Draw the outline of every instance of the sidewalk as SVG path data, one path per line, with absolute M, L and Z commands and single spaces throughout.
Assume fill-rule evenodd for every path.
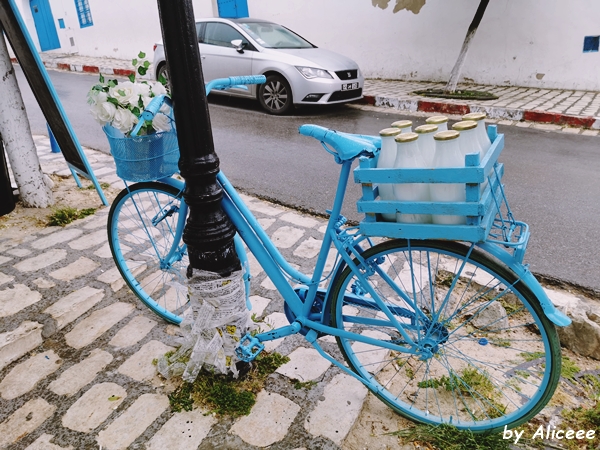
M 217 417 L 201 409 L 175 413 L 170 410 L 168 396 L 174 386 L 158 377 L 152 361 L 178 345 L 179 327 L 167 324 L 144 307 L 126 286 L 112 260 L 106 233 L 107 207 L 102 207 L 93 215 L 62 227 L 42 227 L 32 224 L 16 233 L 8 229 L 0 230 L 0 449 L 38 450 L 121 449 L 173 450 L 256 449 L 267 447 L 274 450 L 351 450 L 416 449 L 412 444 L 400 445 L 397 437 L 385 434 L 411 425 L 390 411 L 358 382 L 324 360 L 299 334 L 268 343 L 267 347 L 289 357 L 290 361 L 271 375 L 250 414 L 235 420 Z M 325 221 L 244 195 L 244 200 L 287 260 L 306 273 L 311 273 L 325 229 Z M 253 315 L 276 328 L 287 324 L 280 295 L 257 262 L 251 257 Z M 48 137 L 33 136 L 44 173 L 61 175 L 75 186 L 61 154 L 51 153 Z M 111 156 L 85 147 L 85 153 L 99 181 L 120 188 Z M 559 307 L 580 305 L 583 297 L 555 289 L 547 291 Z M 337 358 L 342 358 L 334 339 L 328 336 L 319 339 L 323 349 Z M 294 386 L 296 380 L 316 382 L 309 388 Z M 547 418 L 556 413 L 551 405 L 540 414 Z M 96 193 L 88 190 L 96 205 L 101 205 Z
M 562 89 L 545 89 L 504 86 L 460 85 L 459 88 L 490 91 L 500 97 L 496 100 L 487 101 L 439 99 L 414 95 L 410 92 L 431 88 L 443 88 L 445 83 L 417 82 L 410 82 L 391 80 L 370 80 L 365 80 L 364 93 L 364 103 L 378 107 L 391 108 L 409 113 L 421 112 L 425 113 L 458 116 L 477 111 L 485 111 L 490 119 L 504 125 L 517 125 L 527 127 L 537 123 L 536 127 L 549 131 L 562 131 L 573 134 L 596 135 L 600 134 L 600 92 Z M 132 73 L 131 61 L 127 60 L 88 57 L 73 55 L 41 53 L 46 68 L 79 72 L 126 76 Z

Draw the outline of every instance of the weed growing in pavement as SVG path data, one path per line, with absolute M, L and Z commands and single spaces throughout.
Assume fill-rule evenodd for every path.
M 110 184 L 105 182 L 101 182 L 99 186 L 103 189 L 108 189 L 110 186 Z M 80 188 L 83 189 L 90 190 L 94 190 L 95 188 L 94 184 L 90 184 L 90 185 Z
M 469 430 L 460 430 L 453 426 L 445 424 L 440 425 L 418 425 L 412 428 L 397 431 L 387 434 L 398 436 L 406 443 L 421 443 L 423 447 L 429 448 L 433 447 L 440 450 L 478 450 L 482 449 L 491 450 L 509 450 L 509 440 L 504 440 L 501 433 L 495 434 L 475 434 Z
M 293 384 L 295 389 L 299 390 L 302 389 L 311 390 L 314 386 L 318 384 L 316 381 L 309 381 L 303 382 L 296 379 L 291 380 Z
M 47 226 L 61 226 L 63 227 L 68 224 L 75 220 L 84 218 L 95 213 L 96 208 L 89 208 L 78 210 L 80 209 L 69 207 L 60 208 L 54 209 L 52 214 L 48 216 L 47 221 Z
M 251 364 L 249 371 L 238 379 L 206 370 L 201 371 L 194 383 L 183 382 L 169 397 L 172 410 L 176 412 L 183 410 L 190 411 L 195 404 L 219 415 L 225 415 L 235 417 L 249 414 L 251 409 L 255 402 L 257 393 L 263 389 L 267 377 L 280 366 L 288 362 L 289 358 L 276 352 L 269 353 L 263 352 Z

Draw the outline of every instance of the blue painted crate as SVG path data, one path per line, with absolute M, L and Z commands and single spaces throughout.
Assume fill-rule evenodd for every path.
M 465 168 L 417 169 L 376 169 L 376 158 L 360 158 L 359 167 L 354 170 L 355 182 L 362 184 L 363 197 L 357 202 L 358 211 L 365 214 L 365 218 L 360 224 L 361 232 L 369 236 L 380 236 L 413 239 L 442 239 L 473 242 L 483 242 L 487 240 L 491 230 L 497 227 L 494 223 L 502 220 L 506 203 L 501 182 L 504 171 L 503 164 L 497 162 L 504 147 L 504 134 L 497 134 L 496 126 L 490 125 L 487 131 L 493 144 L 480 163 L 478 154 L 472 154 L 465 156 Z M 384 183 L 466 183 L 466 202 L 428 202 L 384 201 L 378 198 L 378 185 Z M 413 224 L 382 221 L 379 214 L 398 212 L 412 214 L 437 214 L 466 216 L 466 225 Z M 482 193 L 479 187 L 487 178 L 490 181 Z M 511 216 L 513 228 L 515 223 Z M 508 240 L 501 237 L 500 241 Z M 526 229 L 523 233 L 529 235 Z

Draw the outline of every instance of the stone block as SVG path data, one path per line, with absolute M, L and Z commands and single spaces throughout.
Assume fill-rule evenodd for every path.
M 86 392 L 70 407 L 62 418 L 62 425 L 67 428 L 80 432 L 87 433 L 95 429 L 104 422 L 123 401 L 127 395 L 126 390 L 121 386 L 115 383 L 106 382 L 94 385 Z
M 107 231 L 104 229 L 102 229 L 85 235 L 80 238 L 70 242 L 69 245 L 72 249 L 77 250 L 83 250 L 98 246 L 103 243 L 107 242 Z
M 43 313 L 50 314 L 57 322 L 58 329 L 61 329 L 85 313 L 104 298 L 104 291 L 92 287 L 86 286 L 64 297 L 46 309 Z
M 134 345 L 146 336 L 157 324 L 157 322 L 149 318 L 140 315 L 135 317 L 116 334 L 111 340 L 109 344 L 116 347 L 128 347 Z
M 111 354 L 99 349 L 94 349 L 91 353 L 89 357 L 65 370 L 58 379 L 49 384 L 48 389 L 58 395 L 65 395 L 70 396 L 75 394 L 82 388 L 94 380 L 98 373 L 112 361 L 113 357 Z
M 292 247 L 304 234 L 304 230 L 297 228 L 286 226 L 284 226 L 279 228 L 272 234 L 271 238 L 276 247 L 284 249 Z
M 50 442 L 55 436 L 44 433 L 30 445 L 24 450 L 75 450 L 73 446 L 64 447 L 54 444 Z
M 37 322 L 25 321 L 19 327 L 12 331 L 0 334 L 0 370 L 12 362 L 21 357 L 33 349 L 42 344 L 42 331 L 43 325 Z
M 140 382 L 152 380 L 157 373 L 156 367 L 152 363 L 153 359 L 159 358 L 169 351 L 174 350 L 174 348 L 166 345 L 158 341 L 152 340 L 142 346 L 140 350 L 127 359 L 117 370 L 120 373 L 126 375 L 135 380 Z
M 0 291 L 0 318 L 9 316 L 15 314 L 33 304 L 37 303 L 43 296 L 39 292 L 31 290 L 27 286 L 20 284 L 15 284 L 13 288 L 8 288 Z M 1 275 L 0 278 L 0 285 L 1 281 Z
M 324 358 L 313 348 L 299 347 L 287 356 L 291 359 L 288 363 L 284 364 L 277 369 L 276 372 L 286 376 L 291 379 L 296 379 L 300 381 L 305 381 L 314 380 L 322 376 L 331 364 Z
M 43 250 L 65 242 L 70 241 L 82 235 L 83 231 L 79 229 L 75 228 L 71 228 L 63 229 L 59 227 L 54 227 L 56 231 L 35 241 L 30 244 L 32 248 L 39 250 Z
M 62 362 L 57 354 L 51 350 L 36 355 L 17 365 L 6 375 L 0 384 L 0 395 L 6 400 L 12 400 L 28 392 L 34 388 L 37 383 L 60 368 Z
M 266 447 L 282 440 L 286 435 L 291 424 L 300 410 L 300 406 L 288 399 L 278 394 L 269 392 L 262 390 L 257 396 L 256 402 L 252 409 L 250 414 L 241 418 L 231 427 L 230 432 L 236 435 L 249 444 L 260 447 Z
M 146 450 L 186 450 L 197 447 L 208 434 L 211 428 L 217 421 L 212 415 L 201 409 L 196 409 L 191 411 L 184 411 L 176 413 L 161 428 L 146 445 Z
M 95 270 L 99 267 L 99 264 L 85 257 L 81 257 L 69 265 L 52 272 L 51 271 L 49 275 L 56 279 L 68 282 L 86 275 Z
M 10 416 L 7 420 L 0 425 L 0 448 L 5 448 L 9 445 L 15 442 L 34 431 L 52 415 L 57 407 L 40 398 L 34 398 L 27 402 Z
M 50 266 L 64 259 L 67 255 L 67 251 L 63 249 L 54 249 L 31 258 L 27 259 L 15 264 L 14 268 L 24 273 L 37 271 Z

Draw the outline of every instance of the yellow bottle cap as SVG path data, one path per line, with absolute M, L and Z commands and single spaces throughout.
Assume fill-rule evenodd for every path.
M 445 131 L 439 132 L 434 135 L 434 139 L 438 141 L 445 141 L 454 139 L 458 138 L 460 134 L 458 131 L 454 130 L 449 130 Z
M 399 135 L 395 138 L 396 143 L 401 143 L 412 142 L 418 139 L 419 135 L 416 133 L 411 132 L 407 133 L 403 133 Z
M 427 118 L 426 121 L 427 124 L 440 124 L 448 122 L 448 118 L 445 116 L 434 116 Z
M 453 129 L 458 131 L 471 130 L 476 128 L 477 126 L 477 122 L 471 120 L 468 120 L 464 121 L 458 122 L 452 125 Z
M 438 126 L 434 124 L 425 124 L 427 125 L 422 125 L 415 128 L 414 132 L 417 133 L 422 134 L 436 132 L 438 131 Z
M 399 120 L 401 121 L 396 121 L 391 124 L 392 127 L 398 128 L 400 129 L 405 128 L 412 127 L 412 121 L 408 120 Z
M 383 137 L 387 137 L 396 136 L 401 133 L 402 130 L 398 128 L 388 128 L 381 130 L 379 133 L 379 135 Z

